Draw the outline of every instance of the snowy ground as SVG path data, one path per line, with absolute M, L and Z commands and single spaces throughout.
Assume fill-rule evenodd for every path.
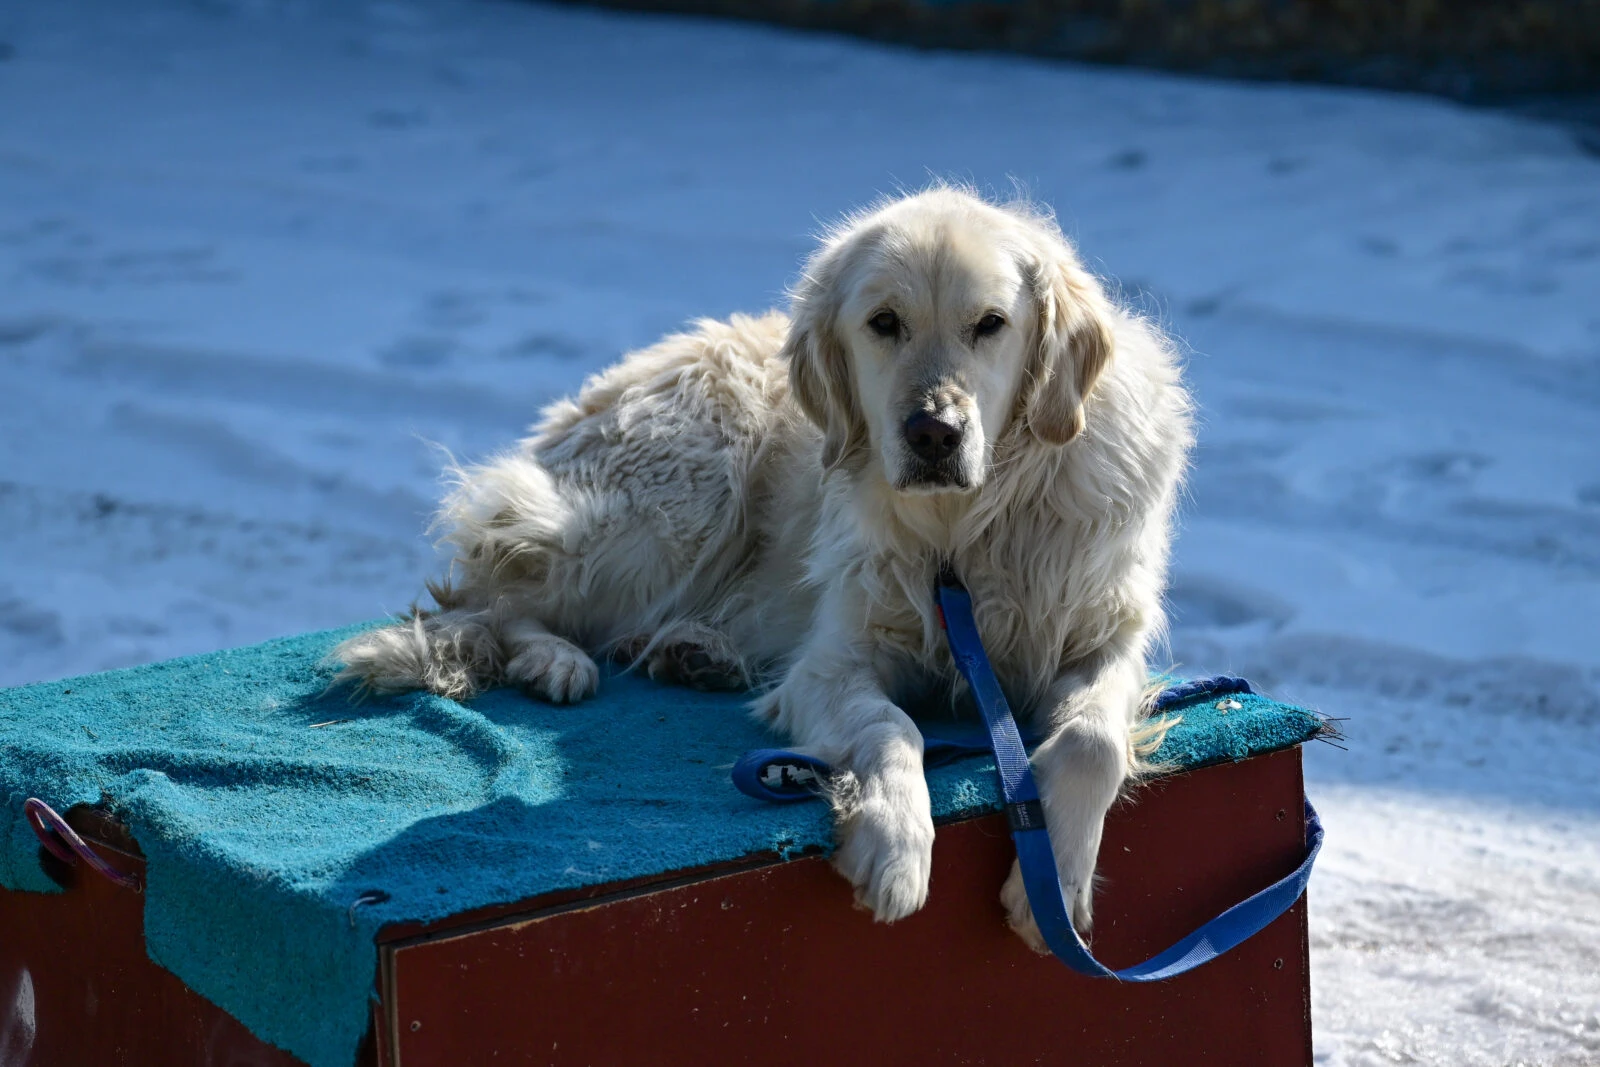
M 1348 720 L 1349 753 L 1313 745 L 1308 770 L 1331 840 L 1312 890 L 1317 1061 L 1335 1064 L 1600 1064 L 1600 164 L 1559 128 L 1430 100 L 1346 91 L 1230 84 L 985 57 L 925 55 L 747 26 L 627 17 L 512 2 L 56 1 L 0 7 L 0 683 L 57 677 L 362 619 L 407 604 L 433 557 L 420 535 L 440 461 L 430 441 L 470 457 L 510 441 L 542 401 L 685 318 L 777 303 L 818 220 L 935 173 L 1006 191 L 1013 176 L 1057 209 L 1092 261 L 1185 336 L 1206 421 L 1176 569 L 1174 656 L 1187 670 L 1235 669 Z

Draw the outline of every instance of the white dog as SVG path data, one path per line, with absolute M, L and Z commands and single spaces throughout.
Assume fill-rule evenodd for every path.
M 504 681 L 559 703 L 591 695 L 599 680 L 591 652 L 640 661 L 652 676 L 715 689 L 777 681 L 756 700 L 758 713 L 843 772 L 832 788 L 839 840 L 835 863 L 879 920 L 894 921 L 918 911 L 928 893 L 934 831 L 918 730 L 903 708 L 934 700 L 970 705 L 936 618 L 933 588 L 946 560 L 970 589 L 981 634 L 1011 705 L 1048 735 L 1033 757 L 1049 832 L 1076 924 L 1087 930 L 1103 817 L 1160 729 L 1145 720 L 1146 652 L 1160 627 L 1173 505 L 1192 439 L 1189 405 L 1169 342 L 1150 324 L 1113 305 L 1047 215 L 942 186 L 854 217 L 828 234 L 794 294 L 792 314 L 704 322 L 633 355 L 586 383 L 576 400 L 557 402 L 518 450 L 459 474 L 440 518 L 457 553 L 451 580 L 429 585 L 439 609 L 351 639 L 338 650 L 350 676 L 381 692 L 422 687 L 457 698 Z M 1001 893 L 1013 927 L 1043 949 L 1016 867 Z

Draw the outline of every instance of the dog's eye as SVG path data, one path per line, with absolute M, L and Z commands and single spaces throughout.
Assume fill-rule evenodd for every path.
M 899 333 L 900 321 L 898 317 L 892 310 L 882 310 L 875 314 L 869 321 L 869 325 L 879 336 L 890 337 L 895 336 Z
M 990 313 L 981 318 L 974 328 L 975 336 L 980 338 L 992 336 L 1005 326 L 1005 320 L 997 314 Z

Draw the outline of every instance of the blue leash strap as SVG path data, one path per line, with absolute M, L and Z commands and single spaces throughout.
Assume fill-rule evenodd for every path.
M 1034 917 L 1050 949 L 1066 965 L 1083 974 L 1135 982 L 1155 981 L 1185 973 L 1248 939 L 1290 908 L 1304 891 L 1324 836 L 1320 820 L 1308 800 L 1304 806 L 1307 855 L 1297 870 L 1217 916 L 1167 950 L 1136 966 L 1116 972 L 1099 963 L 1087 950 L 1070 921 L 1024 741 L 991 668 L 973 617 L 970 595 L 948 569 L 941 576 L 936 599 L 955 663 L 973 691 L 984 718 L 984 730 L 922 724 L 927 766 L 988 751 L 994 754 L 1008 819 Z M 776 748 L 748 752 L 732 769 L 733 784 L 749 796 L 772 802 L 811 801 L 832 770 L 826 762 L 806 754 Z M 1167 689 L 1154 702 L 1159 711 L 1196 697 L 1252 692 L 1248 682 L 1240 678 L 1220 677 L 1187 682 Z
M 1070 918 L 1027 754 L 1007 701 L 995 678 L 973 616 L 971 596 L 948 567 L 940 575 L 937 598 L 951 651 L 959 671 L 969 684 L 985 720 L 996 761 L 1004 802 L 1028 898 L 1041 934 L 1054 955 L 1078 973 L 1133 982 L 1159 981 L 1187 972 L 1211 960 L 1253 936 L 1294 905 L 1304 891 L 1324 836 L 1320 820 L 1308 800 L 1304 808 L 1308 853 L 1297 870 L 1218 915 L 1168 949 L 1139 964 L 1115 971 L 1098 962 L 1085 947 Z

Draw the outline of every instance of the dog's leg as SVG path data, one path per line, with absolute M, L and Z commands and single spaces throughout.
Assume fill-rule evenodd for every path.
M 832 864 L 855 886 L 857 903 L 872 911 L 878 921 L 893 922 L 921 909 L 928 895 L 934 833 L 930 800 L 923 769 L 923 737 L 906 713 L 888 699 L 871 665 L 870 650 L 825 633 L 814 636 L 781 685 L 758 700 L 756 711 L 793 736 L 800 747 L 839 768 L 828 795 L 835 810 L 838 845 Z
M 615 657 L 630 664 L 642 663 L 648 676 L 654 680 L 682 685 L 704 691 L 735 691 L 750 688 L 750 673 L 739 651 L 724 632 L 694 621 L 671 623 L 652 636 L 643 635 L 618 643 Z
M 507 683 L 519 686 L 531 694 L 557 704 L 574 703 L 593 695 L 598 686 L 599 670 L 591 657 L 574 643 L 549 631 L 542 623 L 529 617 L 500 622 L 499 633 L 509 659 L 503 672 Z
M 361 633 L 343 642 L 332 654 L 346 665 L 336 680 L 353 681 L 380 694 L 422 689 L 457 700 L 468 699 L 497 679 L 503 653 L 485 612 L 448 610 L 433 614 L 415 612 L 410 619 Z
M 1091 926 L 1095 867 L 1106 813 L 1133 768 L 1129 731 L 1143 698 L 1144 670 L 1141 656 L 1124 655 L 1105 661 L 1086 676 L 1078 671 L 1058 679 L 1051 690 L 1053 732 L 1031 757 L 1060 880 L 1074 926 L 1086 934 Z M 1022 880 L 1019 863 L 1014 861 L 1001 895 L 1011 925 L 1035 951 L 1048 952 L 1038 929 Z

